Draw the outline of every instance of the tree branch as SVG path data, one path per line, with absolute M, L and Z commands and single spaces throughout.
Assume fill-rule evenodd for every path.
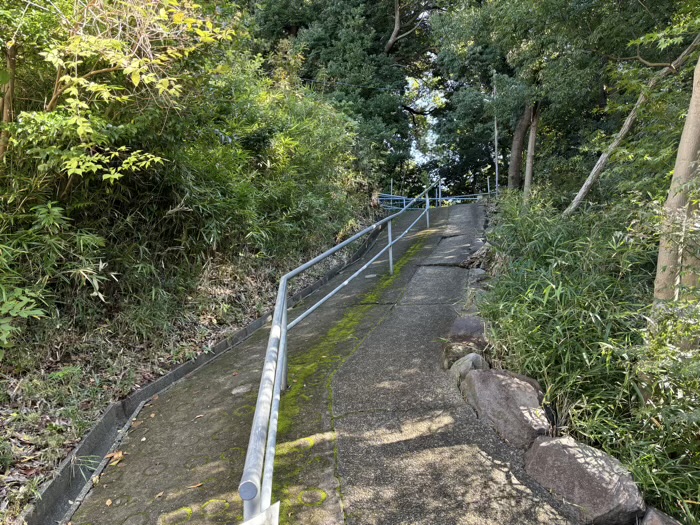
M 411 29 L 400 35 L 400 31 L 402 26 L 401 21 L 401 12 L 399 2 L 399 0 L 395 0 L 395 14 L 394 27 L 391 35 L 385 46 L 384 53 L 389 54 L 394 45 L 400 40 L 408 36 L 417 30 L 420 26 L 422 22 L 419 20 L 421 15 L 426 12 L 441 9 L 437 6 L 433 5 L 420 8 L 417 13 L 407 24 L 410 25 L 419 19 L 418 23 Z
M 644 65 L 648 67 L 660 67 L 664 68 L 668 67 L 672 68 L 674 67 L 673 63 L 655 63 L 647 60 L 642 57 L 640 53 L 640 48 L 638 44 L 636 55 L 628 57 L 618 57 L 607 55 L 603 55 L 607 58 L 612 59 L 618 61 L 638 61 Z
M 54 111 L 60 98 L 69 86 L 59 86 L 59 78 L 57 77 L 52 98 L 46 106 L 46 111 L 50 112 Z M 124 69 L 122 66 L 116 66 L 92 71 L 79 78 L 86 80 L 100 74 L 110 73 Z M 59 75 L 61 71 L 59 68 Z
M 414 115 L 427 116 L 431 115 L 432 114 L 432 110 L 418 110 L 409 106 L 405 105 L 402 104 L 402 109 Z
M 637 118 L 640 108 L 648 99 L 647 92 L 653 89 L 666 77 L 679 71 L 685 64 L 689 58 L 700 46 L 700 34 L 698 34 L 693 41 L 674 62 L 656 74 L 648 83 L 646 87 L 639 96 L 632 110 L 628 115 L 622 127 L 615 137 L 613 141 L 607 149 L 600 157 L 584 183 L 571 203 L 563 213 L 564 218 L 570 216 L 582 203 L 589 193 L 594 184 L 598 181 L 601 175 L 605 169 L 611 156 L 631 130 Z
M 401 16 L 399 0 L 395 0 L 394 27 L 391 35 L 386 45 L 383 53 L 388 54 L 395 43 L 396 39 L 399 34 L 401 27 L 401 23 L 400 16 Z

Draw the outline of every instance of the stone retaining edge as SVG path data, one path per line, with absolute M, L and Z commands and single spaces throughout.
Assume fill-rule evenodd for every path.
M 18 525 L 48 525 L 62 522 L 85 487 L 90 481 L 94 472 L 119 436 L 119 431 L 132 416 L 141 404 L 155 395 L 161 393 L 178 381 L 244 341 L 270 321 L 272 317 L 271 311 L 253 321 L 237 332 L 214 345 L 209 352 L 201 354 L 195 359 L 182 364 L 160 378 L 137 390 L 126 398 L 109 406 L 90 431 L 78 445 L 58 467 L 54 476 L 42 486 L 36 500 L 25 509 L 17 520 Z M 290 297 L 288 303 L 290 307 L 299 303 L 344 270 L 362 258 L 374 245 L 384 225 L 370 234 L 361 247 L 354 252 L 348 263 L 337 265 L 318 280 Z

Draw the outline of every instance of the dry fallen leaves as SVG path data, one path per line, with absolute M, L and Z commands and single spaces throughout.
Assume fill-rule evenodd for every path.
M 113 503 L 111 499 L 107 499 L 105 503 L 105 505 L 109 507 L 112 506 L 112 502 Z
M 119 464 L 125 457 L 126 454 L 122 451 L 116 451 L 105 456 L 110 459 L 109 465 L 111 466 L 115 466 Z
M 162 497 L 164 495 L 164 491 L 162 491 L 158 493 L 155 497 L 156 499 Z
M 203 483 L 199 483 L 191 486 L 186 487 L 190 489 L 198 488 L 203 486 Z

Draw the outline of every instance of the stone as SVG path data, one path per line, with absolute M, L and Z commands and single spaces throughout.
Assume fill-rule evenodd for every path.
M 476 316 L 469 315 L 455 319 L 448 335 L 449 340 L 453 342 L 467 343 L 482 349 L 486 347 L 486 341 L 484 335 L 484 323 L 482 319 Z
M 485 269 L 479 268 L 473 268 L 469 270 L 469 279 L 471 283 L 477 283 L 482 281 L 488 278 L 488 275 Z
M 548 438 L 539 436 L 525 455 L 525 469 L 529 476 L 544 487 L 551 490 L 578 508 L 585 523 L 592 525 L 635 525 L 644 514 L 645 505 L 640 492 L 630 474 L 619 461 L 605 453 L 592 447 L 578 443 L 571 437 Z
M 640 525 L 680 525 L 682 524 L 671 517 L 652 507 L 649 507 Z
M 449 370 L 455 362 L 473 351 L 472 346 L 465 344 L 447 342 L 443 348 L 443 354 L 442 365 L 444 370 Z
M 459 359 L 451 366 L 450 371 L 451 376 L 453 376 L 458 386 L 466 375 L 473 370 L 486 370 L 490 368 L 490 366 L 486 360 L 480 355 L 476 353 L 470 353 Z
M 471 370 L 462 381 L 460 387 L 463 397 L 476 411 L 480 419 L 485 420 L 506 441 L 518 448 L 527 449 L 538 436 L 550 434 L 551 426 L 540 404 L 544 394 L 536 381 L 504 370 Z

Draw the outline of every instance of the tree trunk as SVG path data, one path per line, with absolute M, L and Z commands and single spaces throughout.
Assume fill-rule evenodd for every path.
M 535 151 L 537 131 L 540 114 L 540 108 L 536 106 L 531 120 L 527 154 L 525 177 L 523 189 L 523 200 L 527 201 L 530 195 L 533 177 Z
M 585 199 L 593 186 L 598 180 L 605 169 L 610 157 L 630 131 L 636 120 L 641 107 L 648 99 L 645 91 L 641 92 L 632 110 L 629 114 L 620 130 L 613 141 L 607 149 L 600 157 L 581 188 L 571 203 L 563 213 L 564 217 L 570 216 L 582 203 Z M 690 46 L 669 66 L 660 71 L 646 86 L 646 91 L 651 91 L 665 77 L 680 70 L 685 64 L 690 56 L 700 45 L 700 35 L 698 35 Z
M 391 35 L 385 46 L 384 53 L 387 54 L 389 53 L 396 42 L 398 38 L 401 27 L 401 19 L 400 21 L 401 14 L 400 9 L 399 0 L 395 0 L 395 12 L 394 27 Z
M 678 151 L 670 189 L 664 208 L 665 221 L 660 242 L 654 293 L 655 300 L 659 301 L 678 300 L 681 296 L 683 288 L 697 287 L 700 274 L 700 260 L 695 246 L 688 247 L 688 224 L 693 224 L 697 219 L 697 185 L 700 179 L 700 58 L 695 68 L 692 95 Z M 693 192 L 691 197 L 689 190 Z
M 13 110 L 15 84 L 16 62 L 17 45 L 13 45 L 7 49 L 7 68 L 9 75 L 9 81 L 5 87 L 2 108 L 2 122 L 5 127 L 14 120 Z M 3 160 L 9 144 L 9 130 L 5 128 L 0 133 L 0 161 Z
M 404 25 L 416 24 L 411 28 L 400 35 L 400 31 L 402 27 L 401 18 L 401 12 L 399 0 L 395 0 L 395 12 L 394 27 L 391 35 L 385 46 L 384 53 L 388 55 L 396 43 L 400 40 L 410 35 L 420 27 L 420 17 L 421 13 L 420 11 L 409 21 Z M 426 7 L 427 10 L 435 9 L 430 7 Z
M 521 184 L 521 175 L 523 151 L 526 133 L 532 117 L 532 106 L 527 104 L 524 111 L 514 130 L 508 176 L 508 189 L 519 189 Z

